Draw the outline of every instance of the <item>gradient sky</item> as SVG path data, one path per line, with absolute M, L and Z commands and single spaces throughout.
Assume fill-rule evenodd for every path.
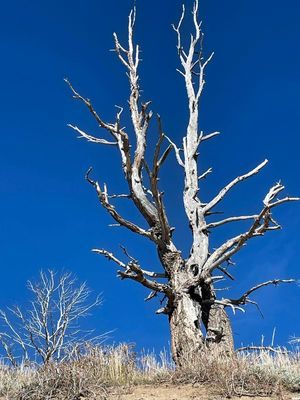
M 41 268 L 73 270 L 80 280 L 86 280 L 93 291 L 103 293 L 104 304 L 88 322 L 100 332 L 113 330 L 110 341 L 136 343 L 138 348 L 160 349 L 170 343 L 166 317 L 153 314 L 159 305 L 155 300 L 145 304 L 146 290 L 133 282 L 121 281 L 115 278 L 116 266 L 89 252 L 92 247 L 104 247 L 120 255 L 119 244 L 123 244 L 147 268 L 157 269 L 158 263 L 151 244 L 122 229 L 106 227 L 112 222 L 98 204 L 95 193 L 84 180 L 84 173 L 91 164 L 94 168 L 94 175 L 101 182 L 106 181 L 111 192 L 124 192 L 125 188 L 116 150 L 78 140 L 66 123 L 73 123 L 96 134 L 98 129 L 81 105 L 73 100 L 63 78 L 67 76 L 82 94 L 91 98 L 104 119 L 113 120 L 115 113 L 114 104 L 126 106 L 128 88 L 125 72 L 113 53 L 108 51 L 113 47 L 112 34 L 116 30 L 125 41 L 127 16 L 133 1 L 71 0 L 13 0 L 2 3 L 0 21 L 1 138 L 0 153 L 0 263 L 1 267 L 0 306 L 26 302 L 26 279 L 36 277 Z M 203 199 L 209 199 L 225 184 L 239 174 L 247 172 L 267 157 L 271 162 L 260 175 L 234 189 L 221 206 L 226 215 L 256 213 L 268 188 L 281 178 L 290 195 L 300 195 L 299 171 L 300 37 L 300 0 L 202 0 L 201 7 L 207 55 L 214 49 L 215 56 L 207 71 L 207 83 L 201 106 L 201 128 L 206 132 L 220 130 L 223 134 L 204 146 L 200 164 L 203 170 L 212 165 L 214 172 L 204 183 L 202 193 Z M 182 79 L 176 71 L 178 65 L 175 36 L 170 24 L 178 20 L 182 2 L 177 0 L 137 0 L 138 14 L 136 37 L 142 48 L 141 83 L 145 100 L 153 100 L 152 108 L 162 116 L 165 132 L 179 144 L 186 125 L 187 115 L 186 98 Z M 299 228 L 300 204 L 287 204 L 274 213 L 284 229 L 254 240 L 235 257 L 237 264 L 231 271 L 237 278 L 232 287 L 232 293 L 237 295 L 257 283 L 272 278 L 300 277 L 298 250 L 300 245 Z M 264 318 L 250 305 L 245 314 L 231 315 L 237 345 L 259 343 L 263 334 L 267 344 L 276 326 L 276 344 L 286 344 L 290 335 L 300 335 L 299 309 L 300 288 L 295 285 L 266 288 L 252 297 L 260 303 Z M 185 254 L 190 244 L 190 237 L 182 205 L 182 176 L 172 154 L 161 179 L 172 225 L 176 226 L 175 241 Z M 236 225 L 230 229 L 221 228 L 213 237 L 214 245 L 246 227 Z M 121 200 L 120 209 L 132 219 L 136 218 L 135 210 L 126 208 L 126 200 Z M 155 141 L 155 129 L 150 133 L 150 142 Z M 190 9 L 193 1 L 187 0 L 185 5 Z

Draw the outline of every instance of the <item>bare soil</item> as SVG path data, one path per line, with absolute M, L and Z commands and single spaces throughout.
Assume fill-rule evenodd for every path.
M 199 385 L 167 385 L 151 386 L 146 385 L 144 386 L 139 386 L 124 390 L 124 393 L 111 393 L 111 398 L 114 400 L 222 400 L 227 398 L 219 394 L 207 386 Z M 253 396 L 231 397 L 231 400 L 276 400 L 274 399 L 283 400 L 300 400 L 300 393 L 279 393 L 278 395 L 270 397 L 257 397 Z

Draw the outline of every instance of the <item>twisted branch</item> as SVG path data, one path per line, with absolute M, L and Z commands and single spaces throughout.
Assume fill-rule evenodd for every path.
M 241 306 L 248 304 L 253 304 L 257 306 L 258 306 L 256 302 L 255 302 L 249 298 L 249 295 L 261 288 L 266 286 L 273 285 L 277 286 L 278 285 L 282 283 L 293 283 L 296 281 L 293 279 L 273 279 L 259 284 L 255 286 L 248 290 L 238 298 L 236 299 L 230 299 L 212 300 L 213 303 L 225 306 L 226 307 L 228 306 L 232 308 L 232 309 L 235 314 L 235 310 L 239 310 L 243 312 L 245 312 L 245 311 Z
M 166 278 L 166 275 L 164 273 L 160 273 L 144 270 L 139 265 L 136 260 L 132 260 L 126 264 L 116 257 L 114 254 L 103 249 L 93 249 L 92 251 L 105 257 L 109 260 L 112 261 L 122 268 L 122 270 L 118 271 L 118 276 L 122 279 L 130 279 L 136 281 L 140 283 L 144 286 L 152 291 L 164 293 L 168 296 L 173 296 L 172 290 L 167 284 L 163 284 L 156 281 L 152 279 L 146 278 L 146 276 L 153 278 Z

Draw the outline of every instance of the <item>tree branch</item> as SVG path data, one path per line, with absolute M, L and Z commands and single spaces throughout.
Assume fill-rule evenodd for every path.
M 243 175 L 239 176 L 232 181 L 223 188 L 214 199 L 211 200 L 203 209 L 204 213 L 206 213 L 212 209 L 214 207 L 224 198 L 228 191 L 232 188 L 237 184 L 250 177 L 256 174 L 267 164 L 268 160 L 265 160 L 255 168 L 249 172 Z
M 65 81 L 68 85 L 72 92 L 74 98 L 80 100 L 88 109 L 100 127 L 108 131 L 116 140 L 121 156 L 122 162 L 122 166 L 127 180 L 129 176 L 131 169 L 130 149 L 130 145 L 128 136 L 124 130 L 120 125 L 120 120 L 123 109 L 121 107 L 117 107 L 119 110 L 116 116 L 116 121 L 114 124 L 105 122 L 98 114 L 95 110 L 90 100 L 85 98 L 76 91 L 67 78 Z M 116 142 L 109 142 L 103 139 L 99 139 L 88 134 L 78 128 L 74 126 L 69 124 L 68 126 L 80 133 L 81 137 L 85 137 L 87 140 L 98 143 L 105 144 L 110 144 L 114 145 Z
M 246 291 L 242 296 L 236 299 L 228 299 L 214 300 L 212 301 L 218 304 L 231 307 L 233 311 L 238 310 L 245 312 L 245 310 L 239 306 L 244 305 L 248 303 L 257 305 L 257 303 L 250 299 L 249 296 L 252 293 L 263 287 L 271 285 L 275 285 L 276 286 L 281 283 L 293 283 L 296 281 L 293 279 L 274 279 L 259 284 Z
M 255 351 L 259 351 L 263 352 L 265 351 L 273 353 L 287 354 L 291 353 L 290 352 L 284 349 L 282 349 L 278 348 L 278 349 L 271 346 L 245 346 L 235 350 L 235 352 Z
M 271 187 L 263 201 L 264 206 L 260 213 L 256 216 L 253 216 L 254 220 L 248 231 L 228 240 L 211 254 L 208 258 L 204 266 L 203 271 L 204 275 L 211 272 L 225 261 L 229 259 L 241 249 L 241 247 L 245 245 L 248 240 L 254 237 L 261 236 L 268 230 L 276 230 L 281 228 L 279 224 L 272 218 L 271 209 L 278 205 L 291 201 L 298 201 L 300 198 L 296 197 L 289 197 L 279 200 L 273 201 L 276 196 L 285 188 L 280 182 Z M 258 170 L 256 169 L 250 172 Z
M 76 126 L 74 126 L 70 124 L 66 125 L 80 134 L 79 138 L 84 138 L 91 142 L 100 144 L 117 146 L 118 144 L 118 142 L 111 142 L 101 138 L 98 138 L 87 133 L 83 131 Z
M 191 36 L 189 47 L 186 51 L 182 48 L 181 31 L 181 27 L 185 14 L 185 9 L 183 9 L 178 25 L 173 27 L 177 35 L 177 47 L 182 70 L 180 71 L 184 78 L 188 101 L 189 113 L 189 117 L 186 135 L 183 139 L 183 148 L 184 160 L 182 160 L 178 148 L 170 141 L 174 148 L 178 163 L 184 168 L 185 178 L 184 193 L 183 197 L 185 210 L 193 236 L 193 241 L 190 252 L 190 256 L 187 262 L 187 269 L 194 264 L 199 265 L 199 271 L 207 258 L 208 246 L 207 234 L 201 229 L 205 224 L 203 209 L 203 205 L 200 200 L 199 195 L 199 187 L 198 182 L 199 178 L 197 160 L 198 154 L 198 150 L 201 140 L 206 140 L 217 135 L 217 132 L 204 136 L 202 132 L 199 135 L 199 102 L 205 83 L 205 73 L 206 67 L 212 58 L 213 54 L 204 60 L 202 48 L 203 36 L 201 29 L 201 23 L 198 19 L 199 0 L 195 0 L 192 13 L 194 32 Z M 204 178 L 210 171 L 199 177 Z
M 118 133 L 116 129 L 116 128 L 115 124 L 105 122 L 98 114 L 95 110 L 90 100 L 86 98 L 85 98 L 76 91 L 70 82 L 66 77 L 64 80 L 68 85 L 72 92 L 74 98 L 79 100 L 85 104 L 85 105 L 89 110 L 92 115 L 93 116 L 100 127 L 108 131 L 112 134 L 114 135 Z
M 149 238 L 154 241 L 154 239 L 150 231 L 146 231 L 146 230 L 139 227 L 135 224 L 129 221 L 124 218 L 117 212 L 115 208 L 109 201 L 109 197 L 108 197 L 106 185 L 104 185 L 104 190 L 102 190 L 98 182 L 91 179 L 90 176 L 92 169 L 90 167 L 86 174 L 86 179 L 95 189 L 97 193 L 99 201 L 100 201 L 101 205 L 105 208 L 115 221 L 116 221 L 122 226 L 127 228 L 133 232 Z
M 162 273 L 158 273 L 150 271 L 143 270 L 137 262 L 132 260 L 126 264 L 117 258 L 114 254 L 103 249 L 93 249 L 92 251 L 103 256 L 112 261 L 122 268 L 125 271 L 118 271 L 118 275 L 123 279 L 131 279 L 140 283 L 144 286 L 151 290 L 155 292 L 159 292 L 164 293 L 168 296 L 172 296 L 172 289 L 168 285 L 160 283 L 154 280 L 146 278 L 145 276 L 148 276 L 152 278 L 166 278 L 166 275 Z
M 176 159 L 179 165 L 184 168 L 185 166 L 183 161 L 180 155 L 180 150 L 176 145 L 175 143 L 171 141 L 171 139 L 167 136 L 165 134 L 165 137 L 169 142 L 174 149 L 176 157 Z
M 170 242 L 170 228 L 165 210 L 164 204 L 163 203 L 162 194 L 159 190 L 158 185 L 159 177 L 158 177 L 160 169 L 163 163 L 172 149 L 170 144 L 160 158 L 160 154 L 161 146 L 165 137 L 162 127 L 161 119 L 159 115 L 157 115 L 158 127 L 159 136 L 158 141 L 155 147 L 152 170 L 150 174 L 151 192 L 154 199 L 157 211 L 160 224 L 161 232 L 161 240 L 167 244 L 171 243 Z
M 258 215 L 251 215 L 247 216 L 244 216 L 230 217 L 220 221 L 209 223 L 203 227 L 204 230 L 208 229 L 213 228 L 226 224 L 226 223 L 235 222 L 252 219 L 257 219 L 258 217 Z
M 132 122 L 136 138 L 136 148 L 134 154 L 134 159 L 131 168 L 130 178 L 128 180 L 132 193 L 132 199 L 141 213 L 146 219 L 150 226 L 155 226 L 159 220 L 156 208 L 153 205 L 148 199 L 143 187 L 142 176 L 141 172 L 144 161 L 146 146 L 146 136 L 152 116 L 152 112 L 148 110 L 150 101 L 140 105 L 140 94 L 138 70 L 139 62 L 139 46 L 134 44 L 134 30 L 136 14 L 135 6 L 129 15 L 128 26 L 128 50 L 120 44 L 117 34 L 114 32 L 115 50 L 119 59 L 127 69 L 130 86 L 130 93 L 129 104 Z
M 201 135 L 201 139 L 200 141 L 202 142 L 210 139 L 216 136 L 220 135 L 220 132 L 217 131 L 206 135 Z
M 212 174 L 212 168 L 207 169 L 204 173 L 202 173 L 199 177 L 198 175 L 198 180 L 205 179 L 211 172 Z
M 187 57 L 187 56 L 185 53 L 181 44 L 181 34 L 180 32 L 181 26 L 185 16 L 185 7 L 183 3 L 182 7 L 182 11 L 177 27 L 173 24 L 172 23 L 172 28 L 173 28 L 177 35 L 177 47 L 179 58 L 180 56 L 181 63 L 185 63 L 184 62 Z
M 256 291 L 261 288 L 266 286 L 273 285 L 277 286 L 278 285 L 281 283 L 294 283 L 296 282 L 295 279 L 273 279 L 259 284 L 246 291 L 239 299 L 235 300 L 237 302 L 240 304 L 245 304 L 247 303 L 249 299 L 249 295 L 255 291 Z

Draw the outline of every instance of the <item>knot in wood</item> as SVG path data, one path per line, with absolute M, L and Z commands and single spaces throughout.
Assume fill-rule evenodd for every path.
M 167 267 L 172 268 L 173 271 L 178 270 L 179 267 L 184 265 L 184 262 L 179 252 L 174 252 L 168 251 L 163 254 L 162 258 L 164 265 L 169 266 Z

